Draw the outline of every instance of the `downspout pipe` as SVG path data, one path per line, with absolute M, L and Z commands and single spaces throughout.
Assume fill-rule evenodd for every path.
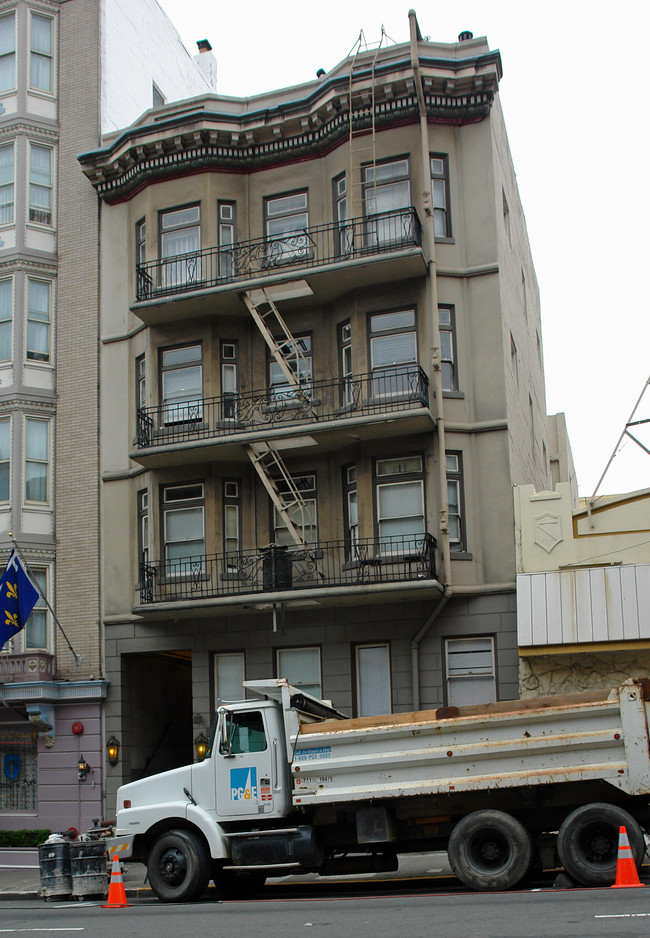
M 438 445 L 438 468 L 439 540 L 442 569 L 439 578 L 443 586 L 443 595 L 411 643 L 413 706 L 415 710 L 420 709 L 420 674 L 419 649 L 423 639 L 452 595 L 449 523 L 448 523 L 445 428 L 442 379 L 441 350 L 438 309 L 437 275 L 433 199 L 431 180 L 427 113 L 418 54 L 418 43 L 422 38 L 415 11 L 409 10 L 409 20 L 411 59 L 419 114 L 421 149 L 422 195 L 424 208 L 423 237 L 428 263 L 428 277 L 425 298 L 425 307 L 432 330 L 432 388 L 434 397 Z

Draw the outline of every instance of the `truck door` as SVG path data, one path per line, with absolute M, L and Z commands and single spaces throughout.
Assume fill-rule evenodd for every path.
M 235 819 L 274 813 L 279 806 L 276 802 L 278 779 L 277 740 L 270 740 L 265 728 L 263 710 L 224 711 L 222 713 L 218 741 L 216 782 L 217 788 L 217 812 L 221 816 Z

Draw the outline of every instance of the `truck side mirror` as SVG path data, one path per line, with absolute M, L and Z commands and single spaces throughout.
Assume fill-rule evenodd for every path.
M 221 754 L 232 755 L 232 743 L 235 730 L 235 723 L 230 712 L 224 709 L 220 713 L 220 718 L 218 734 L 219 736 L 219 750 Z

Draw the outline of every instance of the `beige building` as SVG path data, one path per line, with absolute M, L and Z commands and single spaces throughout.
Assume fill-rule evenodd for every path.
M 553 491 L 536 491 L 534 485 L 517 486 L 514 491 L 517 552 L 517 608 L 521 695 L 526 696 L 571 692 L 617 685 L 626 678 L 648 677 L 650 665 L 650 489 L 575 504 L 570 483 L 559 483 Z
M 244 99 L 207 95 L 152 109 L 79 160 L 100 199 L 101 434 L 103 609 L 108 695 L 106 729 L 120 741 L 120 763 L 107 775 L 110 793 L 118 783 L 189 760 L 219 701 L 242 696 L 242 680 L 280 675 L 355 715 L 514 697 L 518 691 L 512 484 L 528 482 L 545 489 L 550 482 L 538 290 L 499 101 L 500 54 L 466 33 L 453 45 L 424 41 L 411 13 L 409 42 L 359 51 L 313 82 Z

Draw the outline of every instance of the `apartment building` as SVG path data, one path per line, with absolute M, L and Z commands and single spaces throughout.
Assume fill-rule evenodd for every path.
M 107 729 L 120 743 L 119 762 L 108 770 L 109 803 L 118 783 L 196 759 L 219 701 L 242 698 L 242 680 L 278 675 L 358 716 L 518 696 L 513 484 L 526 481 L 544 489 L 550 482 L 539 301 L 535 275 L 498 95 L 502 59 L 483 39 L 464 33 L 451 45 L 423 39 L 414 13 L 410 13 L 408 42 L 359 49 L 312 82 L 243 99 L 206 95 L 151 110 L 79 160 L 101 201 L 100 234 L 101 435 L 103 610 L 107 678 Z
M 155 0 L 45 0 L 2 2 L 0 6 L 0 561 L 5 564 L 14 539 L 42 594 L 27 626 L 0 653 L 0 828 L 84 829 L 103 814 L 105 742 L 102 710 L 107 688 L 103 654 L 100 551 L 98 289 L 98 199 L 79 170 L 76 154 L 100 143 L 100 135 L 134 119 L 151 104 L 214 89 L 214 58 L 194 62 Z M 143 44 L 142 23 L 156 45 Z

